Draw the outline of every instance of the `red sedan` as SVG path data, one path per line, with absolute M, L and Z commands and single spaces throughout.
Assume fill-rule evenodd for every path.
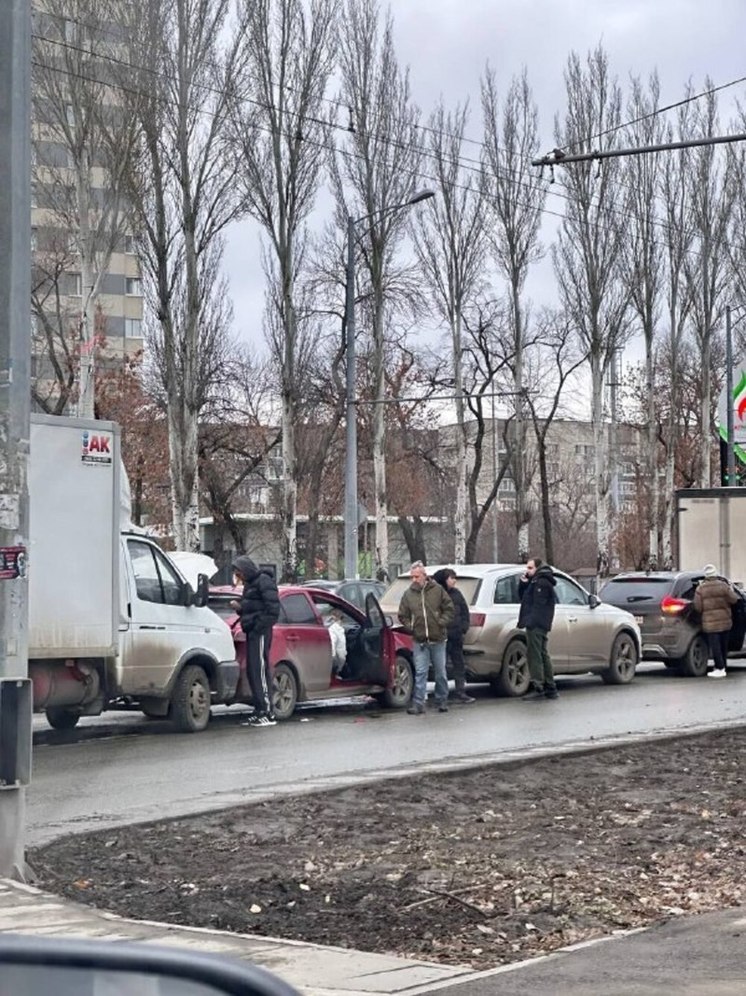
M 384 706 L 402 709 L 409 705 L 413 689 L 412 643 L 410 636 L 392 629 L 374 596 L 367 595 L 365 612 L 329 591 L 306 586 L 279 586 L 281 614 L 274 628 L 270 655 L 275 683 L 274 702 L 277 719 L 289 719 L 298 704 L 361 695 L 375 696 Z M 240 596 L 241 589 L 230 587 L 211 588 L 209 606 L 225 619 L 232 631 L 241 673 L 234 702 L 252 702 L 246 674 L 245 636 L 230 601 Z M 346 646 L 346 662 L 341 670 L 334 667 L 331 636 L 326 624 L 333 610 L 337 610 L 344 631 Z

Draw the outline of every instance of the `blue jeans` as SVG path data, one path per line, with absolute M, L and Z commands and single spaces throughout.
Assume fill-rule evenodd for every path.
M 449 691 L 446 670 L 446 642 L 436 643 L 419 643 L 415 641 L 413 645 L 413 652 L 415 671 L 415 684 L 412 702 L 416 705 L 424 705 L 427 693 L 427 682 L 430 665 L 432 665 L 435 681 L 435 698 L 439 705 L 447 701 Z

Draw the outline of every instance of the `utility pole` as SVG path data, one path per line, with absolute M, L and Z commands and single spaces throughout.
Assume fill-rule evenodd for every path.
M 726 410 L 727 414 L 726 423 L 727 438 L 726 443 L 726 486 L 732 487 L 737 483 L 735 463 L 734 442 L 734 419 L 733 374 L 732 329 L 731 314 L 731 307 L 727 304 L 726 309 Z
M 619 523 L 620 500 L 619 461 L 618 430 L 618 389 L 619 385 L 618 350 L 614 348 L 611 358 L 610 370 L 611 378 L 609 383 L 610 389 L 609 459 L 611 475 L 610 486 L 610 492 L 612 516 L 612 536 Z M 609 560 L 610 567 L 614 570 L 619 570 L 617 543 L 610 539 Z
M 28 0 L 4 0 L 0 5 L 0 214 L 0 877 L 23 877 L 25 805 L 25 788 L 30 776 L 31 724 L 31 691 L 28 679 L 28 619 L 26 565 L 28 534 L 27 466 L 29 437 L 30 381 L 30 111 L 31 5 Z

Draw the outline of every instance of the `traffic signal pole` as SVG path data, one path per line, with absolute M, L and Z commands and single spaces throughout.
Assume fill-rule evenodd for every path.
M 30 396 L 30 115 L 31 3 L 27 0 L 1 0 L 0 5 L 0 877 L 23 877 L 25 804 L 25 788 L 30 778 L 31 722 L 31 691 L 28 676 L 28 612 L 27 589 L 28 499 L 27 478 Z

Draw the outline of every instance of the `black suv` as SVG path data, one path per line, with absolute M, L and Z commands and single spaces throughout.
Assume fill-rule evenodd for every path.
M 631 572 L 618 575 L 608 581 L 600 590 L 599 597 L 605 602 L 627 610 L 635 617 L 642 633 L 642 658 L 649 660 L 662 660 L 667 667 L 676 668 L 682 675 L 697 676 L 706 675 L 709 655 L 707 637 L 701 630 L 701 620 L 691 604 L 697 586 L 704 577 L 703 572 Z M 736 587 L 740 602 L 733 606 L 733 626 L 730 633 L 729 655 L 746 656 L 746 594 Z

